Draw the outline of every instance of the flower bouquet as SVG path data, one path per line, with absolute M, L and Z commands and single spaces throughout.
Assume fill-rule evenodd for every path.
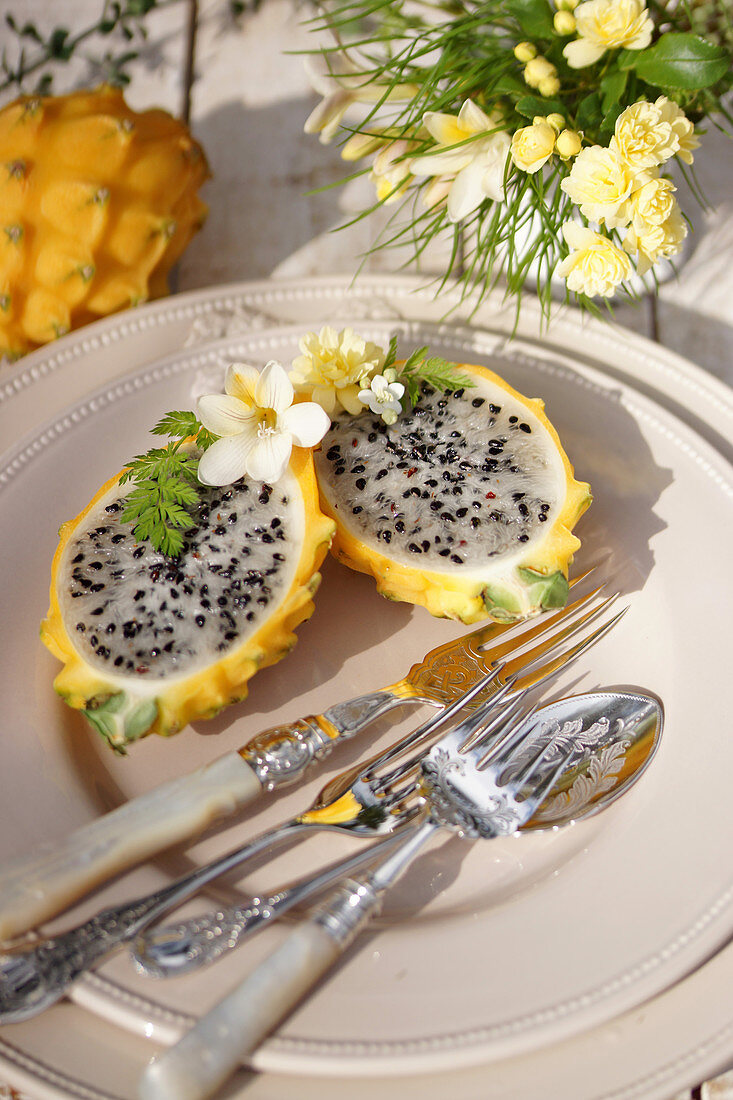
M 448 0 L 408 5 L 399 0 L 332 0 L 318 22 L 330 35 L 311 70 L 322 99 L 305 124 L 326 143 L 339 136 L 343 160 L 364 163 L 376 189 L 375 205 L 398 204 L 374 247 L 409 244 L 411 258 L 418 262 L 431 240 L 447 234 L 453 243 L 448 269 L 479 301 L 501 277 L 512 295 L 533 280 L 545 310 L 549 311 L 553 280 L 564 279 L 566 293 L 587 309 L 623 290 L 633 295 L 635 278 L 647 276 L 655 286 L 661 262 L 679 254 L 689 225 L 675 195 L 680 174 L 702 203 L 691 166 L 707 119 L 723 127 L 733 122 L 723 100 L 732 83 L 733 19 L 726 0 L 560 0 Z

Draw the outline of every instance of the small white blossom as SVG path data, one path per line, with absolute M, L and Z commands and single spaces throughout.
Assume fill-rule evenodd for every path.
M 320 442 L 330 425 L 330 420 L 320 405 L 310 401 L 293 405 L 294 389 L 282 365 L 272 360 L 260 371 L 246 364 L 233 364 L 227 369 L 224 394 L 203 395 L 198 402 L 198 418 L 205 428 L 219 437 L 203 454 L 199 462 L 198 477 L 203 484 L 218 486 L 231 484 L 243 477 L 273 483 L 281 478 L 289 462 L 293 445 L 310 448 Z
M 388 425 L 394 424 L 402 410 L 401 399 L 405 391 L 404 385 L 396 380 L 397 376 L 396 371 L 390 367 L 382 374 L 375 375 L 371 380 L 370 387 L 360 390 L 358 395 L 360 402 L 378 416 Z

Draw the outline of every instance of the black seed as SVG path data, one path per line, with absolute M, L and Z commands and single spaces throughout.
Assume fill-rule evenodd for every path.
M 195 616 L 195 622 L 197 626 L 202 627 L 205 625 L 205 617 L 199 614 Z
M 386 468 L 381 468 L 376 475 L 375 480 L 379 480 L 387 475 L 388 471 Z
M 480 524 L 481 522 L 479 518 L 477 517 L 472 517 L 471 520 L 471 525 L 473 528 L 477 528 Z
M 217 603 L 220 607 L 224 607 L 227 605 L 228 601 L 226 597 L 225 596 L 221 596 L 217 598 Z
M 454 562 L 459 564 L 463 563 L 463 559 L 460 555 L 456 554 L 450 554 L 450 560 Z
M 395 523 L 395 530 L 399 533 L 403 533 L 405 529 L 405 523 L 401 520 L 397 520 Z
M 439 555 L 445 557 L 449 555 L 450 553 L 450 548 L 446 548 L 439 551 Z
M 547 514 L 539 514 L 538 517 L 538 521 L 541 522 L 546 522 L 548 518 Z
M 523 542 L 523 543 L 529 541 L 529 535 L 525 534 L 522 534 L 518 536 L 518 541 Z
M 134 600 L 137 601 L 143 598 L 145 594 L 144 590 L 139 590 L 135 593 L 134 598 Z
M 79 622 L 76 624 L 76 628 L 80 633 L 84 633 L 86 629 L 86 626 L 84 622 Z
M 263 486 L 258 498 L 260 503 L 267 504 L 269 501 L 271 493 L 271 489 L 267 486 Z
M 497 415 L 501 410 L 501 406 L 496 405 L 490 402 L 489 407 L 489 411 Z
M 411 541 L 408 545 L 407 549 L 414 553 L 422 553 L 422 548 L 415 543 Z
M 105 585 L 102 583 L 90 584 L 90 592 L 99 592 L 105 589 Z
M 114 666 L 118 667 L 123 664 L 124 659 L 122 656 L 118 656 L 114 661 Z
M 214 528 L 214 534 L 219 536 L 223 536 L 226 532 L 225 526 L 219 525 Z
M 84 560 L 84 554 L 80 552 L 72 559 L 72 564 L 76 564 Z
M 352 467 L 351 473 L 354 474 L 361 473 L 365 472 L 366 467 L 361 463 Z
M 462 507 L 456 510 L 456 516 L 462 518 L 467 514 L 468 509 L 466 507 Z
M 132 555 L 134 559 L 138 559 L 144 555 L 145 551 L 145 546 L 139 546 L 134 550 Z
M 363 510 L 362 506 L 356 506 L 352 508 L 352 514 L 360 514 Z
M 364 490 L 366 486 L 366 480 L 363 478 L 358 478 L 355 483 L 356 488 L 360 491 Z
M 109 658 L 110 654 L 110 649 L 104 646 L 99 646 L 97 652 L 97 656 L 101 657 L 101 658 L 105 659 Z
M 237 519 L 237 513 L 235 512 L 231 512 L 228 518 L 228 524 L 232 524 L 236 523 Z
M 484 404 L 485 400 L 484 398 L 474 398 L 471 403 L 474 408 L 479 408 Z
M 529 424 L 523 422 L 519 424 L 520 431 L 521 430 L 524 432 L 529 434 L 532 430 Z
M 91 615 L 98 616 L 102 615 L 104 612 L 105 608 L 103 607 L 98 607 L 91 611 Z
M 423 551 L 427 552 L 429 550 L 430 546 L 430 542 L 427 540 L 423 540 L 421 544 L 422 546 Z
M 114 622 L 110 622 L 106 627 L 106 631 L 109 635 L 115 633 L 116 629 L 116 625 Z
M 276 529 L 280 527 L 282 522 L 279 517 L 275 517 L 271 520 L 270 527 Z

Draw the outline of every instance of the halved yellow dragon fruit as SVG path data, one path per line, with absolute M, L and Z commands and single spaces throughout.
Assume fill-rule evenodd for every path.
M 127 106 L 119 89 L 104 86 L 92 91 L 83 90 L 60 96 L 24 96 L 0 109 L 0 354 L 16 357 L 92 320 L 166 293 L 168 273 L 204 220 L 206 208 L 196 192 L 209 173 L 204 153 L 183 123 L 159 108 L 137 113 Z
M 118 476 L 106 483 L 79 516 L 62 526 L 53 564 L 49 613 L 41 628 L 41 639 L 64 664 L 53 685 L 69 705 L 82 710 L 116 751 L 148 733 L 171 735 L 193 720 L 213 716 L 224 707 L 247 696 L 247 682 L 256 671 L 285 657 L 295 643 L 294 628 L 313 613 L 313 596 L 321 579 L 318 570 L 328 548 L 335 524 L 320 512 L 311 450 L 294 447 L 287 472 L 274 486 L 243 480 L 223 488 L 201 488 L 199 503 L 193 510 L 194 526 L 186 532 L 181 553 L 171 558 L 135 537 L 132 524 L 121 519 L 128 485 L 120 485 Z
M 489 616 L 505 622 L 523 618 L 567 602 L 569 564 L 580 543 L 571 530 L 591 501 L 590 486 L 574 478 L 573 469 L 539 399 L 527 399 L 487 368 L 461 364 L 458 369 L 471 377 L 474 387 L 445 392 L 423 388 L 419 401 L 389 426 L 368 410 L 355 416 L 342 413 L 333 423 L 315 460 L 323 510 L 338 523 L 331 553 L 351 568 L 374 576 L 379 591 L 388 598 L 422 605 L 435 615 L 473 623 Z

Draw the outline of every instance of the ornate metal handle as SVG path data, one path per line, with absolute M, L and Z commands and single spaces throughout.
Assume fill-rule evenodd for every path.
M 82 974 L 140 932 L 150 923 L 198 891 L 202 886 L 239 865 L 257 853 L 304 827 L 296 822 L 288 822 L 165 887 L 135 901 L 105 910 L 77 928 L 28 948 L 12 950 L 0 955 L 0 1024 L 20 1021 L 29 1018 L 60 999 L 70 984 Z

